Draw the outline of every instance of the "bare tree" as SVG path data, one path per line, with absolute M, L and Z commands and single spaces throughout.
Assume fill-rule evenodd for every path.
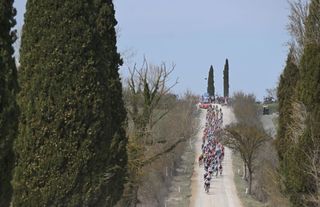
M 256 99 L 254 95 L 250 94 L 246 94 L 242 92 L 238 92 L 234 94 L 232 106 L 238 123 L 228 126 L 225 131 L 224 138 L 225 144 L 236 151 L 238 151 L 244 163 L 244 177 L 246 180 L 248 176 L 249 188 L 249 192 L 251 195 L 252 187 L 252 176 L 254 172 L 254 163 L 259 152 L 259 147 L 263 145 L 270 138 L 264 131 L 261 123 L 259 117 L 259 109 L 256 103 Z
M 170 107 L 164 107 L 161 112 L 155 110 L 159 105 L 162 100 L 166 98 L 172 88 L 178 83 L 176 79 L 170 86 L 170 76 L 176 67 L 173 63 L 169 69 L 164 62 L 159 66 L 153 65 L 148 63 L 146 59 L 144 59 L 144 63 L 139 70 L 136 65 L 131 69 L 129 67 L 130 77 L 128 83 L 129 88 L 131 95 L 129 102 L 128 112 L 133 121 L 135 130 L 143 137 L 147 138 L 146 133 L 150 132 L 153 127 L 170 111 Z M 139 105 L 139 98 L 143 103 Z
M 261 123 L 258 116 L 259 109 L 257 104 L 256 103 L 256 97 L 252 94 L 246 94 L 243 92 L 236 92 L 233 97 L 233 101 L 232 105 L 236 118 L 239 123 L 244 123 L 250 125 L 255 125 L 259 127 L 261 126 Z
M 271 98 L 275 101 L 277 98 L 277 88 L 268 88 L 270 89 L 266 89 L 267 97 Z
M 140 183 L 138 197 L 140 202 L 138 206 L 164 206 L 169 192 L 173 184 L 171 182 L 175 175 L 175 169 L 180 166 L 181 156 L 187 148 L 191 147 L 192 150 L 193 137 L 198 130 L 198 124 L 197 113 L 195 113 L 196 108 L 196 104 L 199 99 L 191 94 L 187 93 L 175 99 L 170 99 L 168 103 L 173 106 L 171 111 L 161 120 L 156 124 L 152 130 L 152 134 L 155 138 L 156 142 L 154 145 L 148 146 L 145 155 L 143 173 L 143 178 Z
M 259 148 L 267 141 L 271 138 L 262 130 L 254 126 L 249 126 L 245 124 L 237 123 L 237 124 L 229 126 L 226 129 L 225 144 L 231 148 L 239 152 L 243 161 L 244 161 L 245 165 L 248 170 L 248 180 L 249 186 L 248 193 L 251 194 L 252 190 L 252 185 L 253 175 L 255 167 L 255 161 L 257 157 L 257 153 L 259 152 Z
M 287 28 L 289 32 L 292 37 L 292 41 L 289 44 L 291 49 L 292 48 L 293 48 L 293 52 L 296 62 L 297 60 L 296 64 L 298 64 L 300 60 L 303 53 L 305 43 L 306 23 L 309 11 L 309 0 L 299 0 L 295 1 L 291 0 L 289 3 L 290 7 L 289 22 L 287 26 Z
M 166 100 L 173 96 L 170 93 L 171 89 L 178 83 L 177 80 L 171 83 L 170 78 L 175 68 L 174 64 L 168 68 L 166 64 L 162 63 L 160 66 L 149 64 L 145 58 L 141 68 L 137 68 L 135 64 L 133 68 L 129 68 L 128 88 L 126 98 L 127 110 L 129 114 L 129 121 L 133 123 L 129 136 L 128 152 L 129 156 L 129 171 L 130 175 L 128 184 L 125 191 L 125 195 L 127 198 L 124 205 L 127 206 L 135 206 L 138 202 L 138 192 L 140 183 L 143 176 L 143 168 L 144 166 L 153 162 L 162 156 L 170 152 L 182 142 L 185 141 L 186 137 L 179 137 L 172 143 L 168 146 L 164 146 L 159 150 L 152 153 L 147 153 L 150 148 L 155 144 L 154 137 L 152 134 L 152 130 L 156 124 L 166 116 L 173 107 L 167 104 Z M 147 145 L 151 145 L 148 148 Z
M 315 148 L 311 150 L 311 152 L 307 154 L 306 152 L 306 156 L 307 158 L 306 165 L 306 170 L 305 172 L 310 176 L 311 176 L 314 181 L 313 183 L 314 185 L 314 192 L 311 192 L 307 197 L 306 195 L 305 199 L 308 203 L 310 202 L 314 204 L 314 206 L 316 206 L 320 207 L 320 147 L 319 145 L 315 145 Z M 313 135 L 312 137 L 312 142 L 315 143 L 316 143 L 315 137 Z

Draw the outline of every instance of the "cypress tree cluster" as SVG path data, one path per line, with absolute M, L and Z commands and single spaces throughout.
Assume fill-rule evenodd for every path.
M 287 61 L 287 65 L 281 77 L 278 90 L 279 106 L 279 126 L 276 144 L 277 144 L 280 164 L 280 172 L 283 178 L 284 192 L 288 194 L 294 207 L 303 206 L 316 206 L 309 198 L 317 195 L 319 188 L 316 184 L 317 180 L 310 174 L 314 171 L 309 167 L 313 167 L 310 159 L 320 156 L 318 149 L 320 148 L 320 55 L 320 33 L 319 24 L 320 4 L 319 0 L 312 0 L 309 9 L 309 14 L 307 18 L 304 51 L 300 62 L 298 66 L 294 65 L 290 53 Z M 303 106 L 298 110 L 293 107 L 297 103 Z M 320 166 L 319 159 L 315 165 Z M 301 116 L 304 120 L 301 124 Z M 298 128 L 296 122 L 300 125 Z
M 207 93 L 208 93 L 210 97 L 214 97 L 215 95 L 214 77 L 214 72 L 213 67 L 211 64 L 208 76 L 208 80 Z
M 229 97 L 229 66 L 228 59 L 226 59 L 226 60 L 223 73 L 224 87 L 224 97 Z
M 126 114 L 122 97 L 122 89 L 118 69 L 122 62 L 116 46 L 116 41 L 114 7 L 111 0 L 55 0 L 36 0 L 27 2 L 21 50 L 21 66 L 19 77 L 21 88 L 18 99 L 21 110 L 19 134 L 14 146 L 14 150 L 18 160 L 14 173 L 13 184 L 13 206 L 113 206 L 122 194 L 126 170 L 127 158 L 126 147 L 127 141 L 124 128 Z
M 14 165 L 14 157 L 12 149 L 13 142 L 17 134 L 18 114 L 18 108 L 15 99 L 18 88 L 17 79 L 17 72 L 13 55 L 14 51 L 12 45 L 16 39 L 16 32 L 12 30 L 16 23 L 14 16 L 16 15 L 16 11 L 13 7 L 13 0 L 2 0 L 0 4 L 0 206 L 9 206 L 11 201 L 12 189 L 10 182 L 13 174 L 11 172 Z

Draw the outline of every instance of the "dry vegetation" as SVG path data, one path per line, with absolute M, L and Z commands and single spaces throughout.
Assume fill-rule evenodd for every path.
M 227 138 L 227 144 L 240 153 L 241 158 L 244 165 L 241 175 L 244 180 L 245 185 L 249 188 L 249 195 L 250 193 L 250 172 L 247 174 L 248 164 L 252 166 L 252 188 L 251 193 L 252 197 L 265 204 L 261 206 L 276 207 L 283 207 L 290 206 L 288 200 L 284 197 L 280 191 L 278 170 L 278 156 L 272 139 L 266 135 L 261 124 L 257 107 L 255 103 L 255 97 L 252 95 L 248 95 L 241 93 L 236 93 L 233 99 L 233 107 L 238 123 L 237 125 L 231 126 L 227 129 L 230 137 L 230 134 L 233 139 Z M 255 202 L 242 196 L 243 192 L 239 192 L 241 198 L 245 200 L 244 203 L 253 203 Z M 250 156 L 252 151 L 253 156 L 251 158 L 247 156 Z M 235 182 L 238 184 L 244 184 L 241 182 Z M 240 187 L 240 189 L 245 189 L 244 187 Z M 248 161 L 252 161 L 251 165 Z
M 174 69 L 174 65 L 169 68 L 164 64 L 159 66 L 150 64 L 145 60 L 141 68 L 134 67 L 130 70 L 130 75 L 127 86 L 124 90 L 124 96 L 129 116 L 127 133 L 129 138 L 128 149 L 128 179 L 122 201 L 117 205 L 130 207 L 141 206 L 163 206 L 171 184 L 177 166 L 189 140 L 195 132 L 196 128 L 196 101 L 199 99 L 187 91 L 183 97 L 179 97 L 171 93 L 170 89 L 176 85 L 176 81 L 170 85 L 170 75 Z
M 184 152 L 186 147 L 189 147 L 188 139 L 191 139 L 196 130 L 194 121 L 196 116 L 194 106 L 194 102 L 186 96 L 181 100 L 177 100 L 174 107 L 168 115 L 157 124 L 152 133 L 155 139 L 155 142 L 161 142 L 153 146 L 150 146 L 147 152 L 148 156 L 152 156 L 152 154 L 161 152 L 169 146 L 176 142 L 181 137 L 186 137 L 187 142 L 183 142 L 175 147 L 172 151 L 165 154 L 155 161 L 143 168 L 144 176 L 139 189 L 138 197 L 140 202 L 138 206 L 163 206 L 171 185 L 171 181 L 176 174 L 176 170 L 181 160 L 181 156 Z

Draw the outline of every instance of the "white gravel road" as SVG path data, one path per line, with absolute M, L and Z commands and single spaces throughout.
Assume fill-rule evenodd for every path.
M 216 178 L 214 177 L 211 182 L 210 190 L 208 194 L 204 191 L 203 177 L 204 171 L 203 167 L 198 167 L 198 157 L 201 153 L 202 135 L 202 130 L 200 130 L 195 144 L 196 150 L 196 161 L 194 167 L 194 172 L 192 178 L 192 194 L 190 202 L 190 206 L 193 207 L 242 207 L 242 205 L 237 194 L 234 182 L 234 176 L 232 168 L 232 154 L 231 149 L 225 148 L 225 158 L 223 162 L 223 175 Z M 224 126 L 230 123 L 235 121 L 234 115 L 231 109 L 227 107 L 222 107 L 223 112 L 224 116 Z M 204 109 L 201 113 L 201 126 L 204 127 L 205 125 L 205 118 L 206 112 Z

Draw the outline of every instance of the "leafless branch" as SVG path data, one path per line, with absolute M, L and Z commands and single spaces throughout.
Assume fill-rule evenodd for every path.
M 185 142 L 187 138 L 183 137 L 181 138 L 180 138 L 171 145 L 168 148 L 161 152 L 156 154 L 149 158 L 145 159 L 141 165 L 144 166 L 151 163 L 156 160 L 160 158 L 162 156 L 170 152 L 176 148 L 181 142 Z
M 305 27 L 309 11 L 309 1 L 307 0 L 299 0 L 295 1 L 291 0 L 289 1 L 290 9 L 289 22 L 287 26 L 287 30 L 288 30 L 292 37 L 292 42 L 288 44 L 295 49 L 293 54 L 297 62 L 295 63 L 298 64 L 301 58 L 303 51 L 305 43 L 305 39 L 306 27 Z
M 130 78 L 129 76 L 128 84 L 132 94 L 134 96 L 133 99 L 140 94 L 143 99 L 144 105 L 139 107 L 143 109 L 139 113 L 137 109 L 138 106 L 131 106 L 131 108 L 135 110 L 136 113 L 130 113 L 133 112 L 129 110 L 129 114 L 133 116 L 133 119 L 141 121 L 142 120 L 146 120 L 142 123 L 141 128 L 145 129 L 149 126 L 149 130 L 168 113 L 167 111 L 153 120 L 152 119 L 154 116 L 154 111 L 158 106 L 159 104 L 177 83 L 177 81 L 170 85 L 169 84 L 169 79 L 173 72 L 175 68 L 175 64 L 172 64 L 172 68 L 167 68 L 166 64 L 162 63 L 160 66 L 149 64 L 145 56 L 143 62 L 143 63 L 140 69 L 137 69 L 137 67 L 135 64 L 132 70 L 129 66 Z

